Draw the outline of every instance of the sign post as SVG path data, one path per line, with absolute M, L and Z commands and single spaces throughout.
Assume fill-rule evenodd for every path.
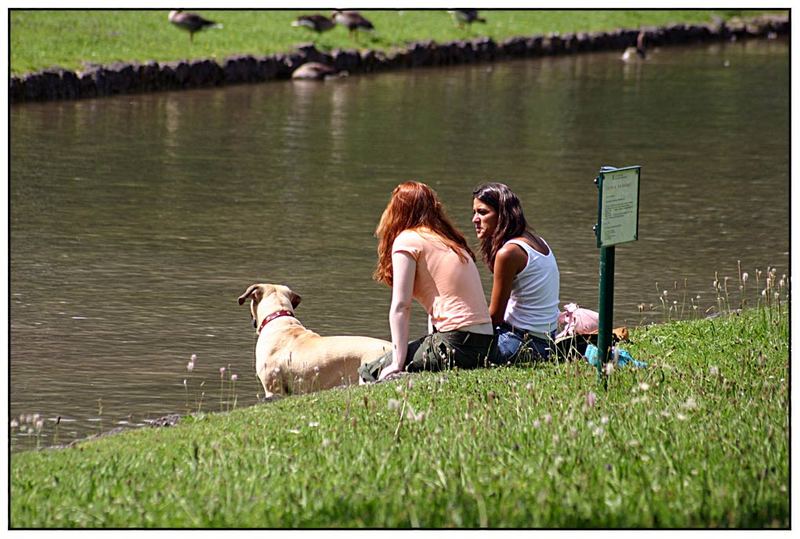
M 602 381 L 607 390 L 607 380 L 604 367 L 610 358 L 612 342 L 613 301 L 615 260 L 615 245 L 638 240 L 638 216 L 640 173 L 641 166 L 631 166 L 620 168 L 603 166 L 595 180 L 599 192 L 598 203 L 598 221 L 594 228 L 597 239 L 597 245 L 600 250 L 600 269 L 598 342 L 599 360 L 597 366 L 598 381 Z

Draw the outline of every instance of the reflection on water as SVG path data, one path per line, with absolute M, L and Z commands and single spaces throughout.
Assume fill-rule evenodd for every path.
M 677 283 L 706 307 L 714 305 L 713 273 L 736 276 L 738 259 L 745 270 L 788 265 L 788 47 L 785 41 L 750 42 L 657 50 L 642 64 L 622 64 L 615 53 L 380 74 L 319 83 L 295 82 L 13 107 L 11 116 L 11 415 L 38 413 L 47 420 L 40 441 L 43 446 L 59 442 L 173 413 L 225 410 L 235 391 L 238 405 L 254 404 L 261 389 L 252 370 L 253 329 L 235 298 L 252 282 L 286 283 L 305 298 L 297 313 L 306 326 L 324 334 L 364 334 L 388 339 L 389 290 L 370 280 L 375 261 L 374 228 L 393 186 L 409 178 L 428 182 L 437 189 L 457 224 L 471 238 L 471 189 L 486 179 L 506 181 L 520 194 L 530 221 L 554 248 L 562 274 L 561 300 L 597 307 L 598 254 L 592 230 L 598 208 L 593 178 L 601 165 L 642 165 L 639 242 L 618 247 L 614 322 L 631 324 L 661 320 L 659 294 Z M 35 447 L 37 435 L 12 432 L 12 449 Z M 413 333 L 424 332 L 424 318 L 416 306 Z M 199 355 L 194 371 L 185 370 L 192 353 Z M 488 295 L 491 276 L 481 267 Z M 240 375 L 234 389 L 226 376 Z

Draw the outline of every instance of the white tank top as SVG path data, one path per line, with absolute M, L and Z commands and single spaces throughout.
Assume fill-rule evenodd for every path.
M 512 287 L 504 318 L 506 322 L 517 328 L 548 334 L 557 329 L 560 278 L 557 263 L 554 255 L 548 244 L 542 240 L 548 248 L 549 252 L 546 256 L 541 254 L 524 241 L 513 239 L 507 242 L 521 246 L 527 252 L 528 260 L 526 266 L 515 277 L 512 283 Z

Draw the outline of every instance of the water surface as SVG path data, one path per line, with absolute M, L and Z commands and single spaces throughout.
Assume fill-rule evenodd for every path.
M 251 282 L 286 283 L 304 298 L 296 314 L 306 326 L 322 334 L 359 334 L 388 338 L 389 290 L 371 280 L 376 244 L 372 233 L 394 185 L 409 178 L 428 182 L 438 191 L 456 224 L 474 241 L 470 223 L 471 190 L 483 180 L 503 180 L 519 193 L 530 221 L 552 246 L 562 271 L 561 299 L 597 308 L 598 255 L 592 228 L 597 214 L 597 192 L 592 181 L 600 165 L 642 165 L 639 241 L 618 247 L 614 323 L 634 325 L 663 319 L 659 297 L 666 288 L 674 298 L 701 296 L 702 311 L 717 304 L 712 287 L 715 271 L 738 280 L 737 260 L 751 274 L 772 265 L 787 273 L 789 242 L 789 52 L 786 40 L 775 40 L 656 50 L 644 64 L 623 64 L 614 52 L 379 74 L 321 83 L 291 82 L 91 100 L 16 106 L 11 109 L 11 291 L 11 415 L 38 413 L 47 420 L 38 443 L 47 445 L 189 409 L 220 410 L 235 391 L 238 406 L 254 404 L 261 389 L 252 369 L 254 336 L 247 309 L 235 301 Z M 34 447 L 38 437 L 12 431 L 12 450 Z M 233 389 L 227 380 L 221 404 L 219 367 L 240 377 Z M 423 334 L 425 321 L 417 305 L 411 334 Z M 199 356 L 194 372 L 185 371 L 191 353 Z M 487 296 L 491 277 L 481 265 Z

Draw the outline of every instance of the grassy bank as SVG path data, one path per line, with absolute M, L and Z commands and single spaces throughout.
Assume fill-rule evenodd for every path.
M 84 63 L 107 64 L 119 61 L 127 62 L 164 61 L 209 58 L 221 60 L 228 56 L 240 54 L 264 55 L 292 50 L 298 44 L 316 39 L 319 49 L 348 48 L 389 49 L 415 41 L 431 39 L 440 42 L 485 36 L 500 40 L 510 37 L 549 33 L 606 30 L 675 23 L 709 23 L 714 16 L 726 19 L 737 16 L 752 16 L 762 12 L 747 10 L 568 10 L 481 11 L 487 24 L 474 23 L 470 29 L 462 29 L 455 25 L 447 12 L 442 10 L 369 10 L 361 12 L 374 23 L 376 30 L 372 35 L 363 34 L 355 42 L 344 27 L 337 27 L 319 37 L 304 28 L 294 28 L 289 25 L 299 14 L 313 13 L 313 10 L 224 11 L 202 10 L 197 13 L 224 25 L 222 29 L 212 29 L 197 34 L 191 44 L 187 34 L 167 22 L 167 10 L 102 11 L 98 10 L 10 10 L 11 74 L 22 74 L 56 66 L 74 70 L 82 67 Z
M 644 369 L 618 368 L 611 375 L 607 393 L 598 388 L 595 371 L 583 362 L 466 372 L 426 373 L 389 383 L 299 396 L 223 414 L 204 414 L 185 419 L 176 427 L 133 431 L 64 449 L 11 454 L 11 527 L 757 527 L 789 527 L 788 324 L 784 308 L 755 308 L 713 319 L 678 322 L 636 329 L 626 348 L 650 365 Z

